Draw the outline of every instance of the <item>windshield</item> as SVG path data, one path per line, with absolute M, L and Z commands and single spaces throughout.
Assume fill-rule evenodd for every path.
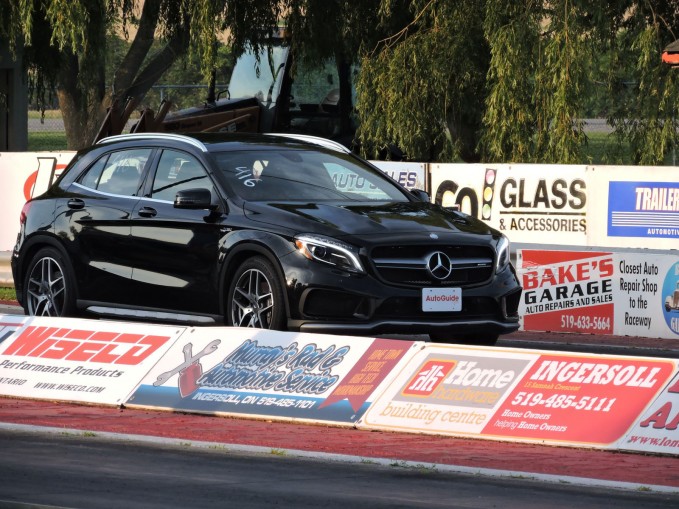
M 275 102 L 279 93 L 288 51 L 288 48 L 278 45 L 274 45 L 262 49 L 259 54 L 251 52 L 246 52 L 237 60 L 232 73 L 229 86 L 229 94 L 231 98 L 257 97 L 260 102 Z
M 404 192 L 381 172 L 346 155 L 329 151 L 281 149 L 261 151 L 239 151 L 218 153 L 214 154 L 218 167 L 236 194 L 246 201 L 309 201 L 313 202 L 333 200 L 348 201 L 392 201 L 405 202 L 409 201 Z

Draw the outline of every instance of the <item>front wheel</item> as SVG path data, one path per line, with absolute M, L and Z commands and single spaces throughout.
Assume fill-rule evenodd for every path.
M 54 317 L 73 316 L 75 312 L 75 285 L 68 263 L 57 249 L 48 247 L 39 250 L 31 260 L 24 283 L 24 306 L 26 314 L 30 316 L 47 316 Z
M 284 330 L 286 317 L 283 290 L 282 285 L 274 268 L 268 260 L 262 257 L 254 257 L 243 262 L 236 271 L 228 290 L 227 299 L 227 322 L 232 326 L 279 330 Z

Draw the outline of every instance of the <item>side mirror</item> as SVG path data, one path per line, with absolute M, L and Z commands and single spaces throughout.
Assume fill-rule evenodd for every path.
M 203 188 L 194 188 L 192 189 L 182 190 L 177 192 L 174 202 L 174 207 L 180 209 L 205 210 L 215 210 L 218 206 L 212 203 L 212 196 L 210 190 Z
M 425 202 L 430 202 L 430 198 L 429 194 L 425 191 L 420 189 L 413 189 L 409 192 L 413 195 L 420 201 Z

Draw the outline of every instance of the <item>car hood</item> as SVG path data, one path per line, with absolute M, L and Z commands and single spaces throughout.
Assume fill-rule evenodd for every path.
M 296 202 L 249 202 L 244 205 L 244 213 L 250 220 L 274 225 L 291 230 L 297 233 L 317 233 L 336 237 L 412 234 L 421 233 L 443 235 L 460 233 L 495 236 L 499 234 L 484 223 L 468 215 L 440 207 L 434 204 L 422 202 L 371 203 L 341 202 L 306 203 Z

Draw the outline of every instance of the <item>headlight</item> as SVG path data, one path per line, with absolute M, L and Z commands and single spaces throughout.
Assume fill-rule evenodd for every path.
M 497 247 L 496 272 L 499 272 L 509 265 L 510 261 L 510 243 L 507 237 L 502 236 L 498 242 Z
M 332 238 L 318 235 L 303 234 L 295 237 L 295 244 L 299 251 L 308 259 L 328 264 L 347 271 L 359 273 L 365 272 L 359 259 L 357 250 L 352 246 Z

